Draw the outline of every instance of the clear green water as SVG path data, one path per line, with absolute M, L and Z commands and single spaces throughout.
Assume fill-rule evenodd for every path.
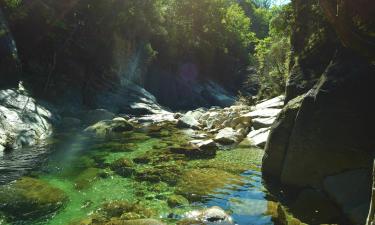
M 170 153 L 168 147 L 184 145 L 189 139 L 182 131 L 168 127 L 160 131 L 149 133 L 145 131 L 128 132 L 109 140 L 97 140 L 79 135 L 68 135 L 70 138 L 60 138 L 58 142 L 53 145 L 53 153 L 40 168 L 29 175 L 45 182 L 64 191 L 69 199 L 61 209 L 52 215 L 48 215 L 43 218 L 32 218 L 28 220 L 14 219 L 7 224 L 29 224 L 64 225 L 83 220 L 98 213 L 105 203 L 117 200 L 139 203 L 153 211 L 152 217 L 161 219 L 168 224 L 174 224 L 186 211 L 212 206 L 219 206 L 231 213 L 237 224 L 273 224 L 268 213 L 268 203 L 265 189 L 262 184 L 260 169 L 260 164 L 263 151 L 258 149 L 242 148 L 236 148 L 218 151 L 216 157 L 208 159 L 193 159 Z M 112 163 L 120 158 L 133 159 L 148 156 L 149 162 L 135 163 L 133 167 L 135 174 L 127 177 L 120 176 L 110 169 Z M 168 206 L 168 199 L 175 194 L 182 195 L 190 200 L 190 204 L 174 207 Z M 163 181 L 158 182 L 150 178 L 140 178 L 136 175 L 144 171 L 145 176 L 152 174 L 157 168 L 155 175 Z M 187 191 L 195 192 L 194 198 L 185 195 Z M 189 178 L 188 174 L 193 174 L 193 178 Z M 5 222 L 0 220 L 0 224 L 6 224 Z

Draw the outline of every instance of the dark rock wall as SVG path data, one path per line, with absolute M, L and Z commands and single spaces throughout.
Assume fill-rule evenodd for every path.
M 279 181 L 279 187 L 289 191 L 288 202 L 292 212 L 306 222 L 311 224 L 324 223 L 341 223 L 364 224 L 370 204 L 372 166 L 375 150 L 375 133 L 373 129 L 375 125 L 375 108 L 373 104 L 375 96 L 373 89 L 375 78 L 375 69 L 368 54 L 363 54 L 346 43 L 341 42 L 341 37 L 335 33 L 335 27 L 325 20 L 326 16 L 319 6 L 319 1 L 305 1 L 295 0 L 293 3 L 296 21 L 292 41 L 294 58 L 291 62 L 293 66 L 291 70 L 290 78 L 286 92 L 288 103 L 273 127 L 266 146 L 263 162 L 263 172 L 268 183 Z

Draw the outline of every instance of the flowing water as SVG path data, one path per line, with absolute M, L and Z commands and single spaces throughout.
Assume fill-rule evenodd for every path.
M 0 178 L 2 182 L 13 180 L 27 170 L 27 175 L 52 186 L 61 189 L 69 198 L 57 212 L 37 217 L 29 216 L 22 218 L 14 216 L 14 212 L 8 210 L 2 213 L 0 208 L 0 224 L 22 224 L 35 225 L 39 224 L 54 225 L 80 224 L 76 222 L 101 214 L 106 203 L 122 201 L 136 203 L 144 206 L 151 217 L 160 219 L 169 224 L 174 224 L 183 217 L 186 212 L 212 206 L 219 206 L 231 214 L 235 222 L 240 225 L 267 224 L 272 224 L 270 206 L 265 188 L 263 187 L 260 166 L 263 151 L 259 149 L 243 148 L 234 148 L 218 151 L 215 157 L 208 158 L 193 157 L 172 153 L 169 149 L 173 147 L 178 147 L 187 142 L 190 138 L 182 131 L 166 125 L 163 129 L 151 131 L 141 129 L 131 132 L 126 132 L 118 136 L 105 140 L 86 137 L 78 133 L 59 135 L 44 151 L 25 149 L 29 154 L 9 155 L 1 159 Z M 131 173 L 124 174 L 117 170 L 114 162 L 120 159 L 134 160 L 129 167 Z M 177 195 L 185 204 L 171 204 L 171 197 Z M 0 191 L 0 203 L 4 203 Z M 13 165 L 9 167 L 11 161 Z

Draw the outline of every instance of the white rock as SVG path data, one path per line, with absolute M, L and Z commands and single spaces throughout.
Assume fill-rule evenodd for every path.
M 254 146 L 262 148 L 264 148 L 268 138 L 270 132 L 270 128 L 260 128 L 262 129 L 252 131 L 248 134 L 246 138 L 250 141 L 251 145 Z
M 243 135 L 231 128 L 225 128 L 221 130 L 220 130 L 216 136 L 214 140 L 219 143 L 222 144 L 233 144 L 239 142 Z
M 253 127 L 256 129 L 271 127 L 275 121 L 276 119 L 276 117 L 270 117 L 268 118 L 257 118 L 253 119 Z
M 259 103 L 255 106 L 255 109 L 273 108 L 281 109 L 284 105 L 284 102 L 285 96 L 282 95 L 282 96 L 275 97 L 275 98 L 263 101 Z

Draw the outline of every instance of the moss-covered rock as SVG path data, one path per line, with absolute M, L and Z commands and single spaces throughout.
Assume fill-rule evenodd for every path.
M 135 165 L 133 161 L 129 159 L 125 158 L 121 158 L 111 163 L 110 168 L 119 175 L 124 177 L 128 177 L 133 175 L 135 171 L 134 166 Z
M 113 218 L 115 217 L 125 219 L 127 220 L 132 219 L 149 218 L 155 215 L 156 214 L 152 209 L 148 208 L 143 205 L 139 203 L 130 203 L 132 202 L 117 200 L 119 201 L 114 201 L 103 204 L 101 208 L 100 212 L 108 218 Z
M 105 120 L 97 123 L 89 127 L 84 130 L 86 134 L 100 138 L 105 138 L 124 132 L 133 130 L 134 126 L 132 124 L 125 120 Z
M 0 188 L 0 210 L 10 216 L 18 219 L 23 218 L 27 218 L 27 219 L 45 216 L 56 211 L 61 208 L 68 199 L 65 193 L 61 190 L 52 186 L 45 182 L 37 179 L 26 177 L 24 177 L 8 185 L 4 186 Z
M 169 196 L 167 200 L 168 205 L 172 208 L 180 206 L 187 205 L 189 204 L 189 202 L 186 198 L 181 195 L 171 195 L 173 196 Z
M 75 188 L 80 190 L 85 189 L 91 186 L 92 183 L 99 178 L 100 170 L 101 169 L 93 168 L 88 168 L 82 172 L 76 177 L 74 181 L 75 183 Z
M 167 183 L 171 185 L 175 185 L 178 181 L 182 174 L 183 170 L 183 168 L 178 165 L 174 163 L 170 164 L 165 164 L 154 166 L 155 167 L 144 168 L 136 172 L 136 179 L 142 181 L 146 181 L 154 183 L 160 182 L 162 181 Z
M 228 185 L 242 184 L 241 177 L 218 169 L 205 168 L 203 169 L 192 169 L 184 173 L 181 178 L 177 185 L 177 193 L 182 195 L 191 201 L 197 201 L 202 199 L 202 197 L 215 193 L 215 191 Z

